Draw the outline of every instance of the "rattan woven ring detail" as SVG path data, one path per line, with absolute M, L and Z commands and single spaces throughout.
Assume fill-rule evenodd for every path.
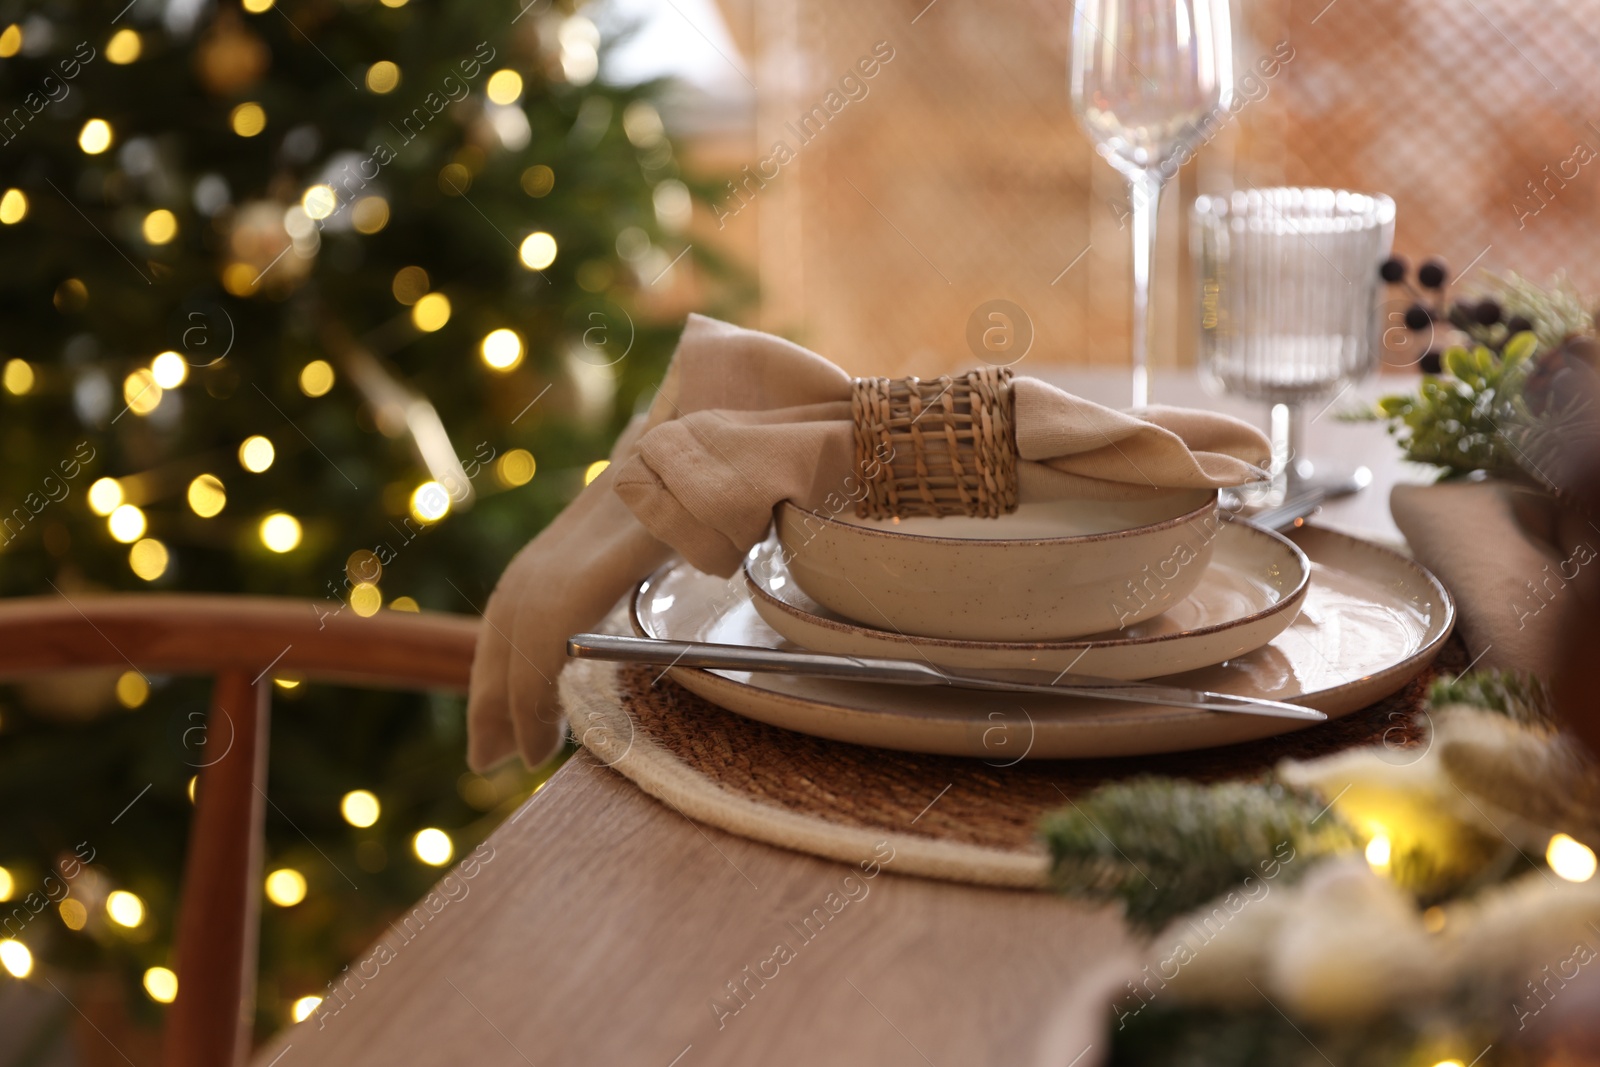
M 1014 510 L 1017 503 L 1017 454 L 1011 372 L 1003 368 L 985 367 L 956 376 L 853 379 L 852 404 L 857 469 L 866 491 L 856 505 L 856 515 L 867 518 L 962 515 L 992 518 Z

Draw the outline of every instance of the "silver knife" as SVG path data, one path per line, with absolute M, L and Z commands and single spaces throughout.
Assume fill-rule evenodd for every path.
M 1278 506 L 1247 515 L 1237 512 L 1224 512 L 1231 517 L 1241 519 L 1255 525 L 1279 532 L 1284 532 L 1300 525 L 1302 521 L 1318 510 L 1326 500 L 1327 492 L 1321 489 L 1312 489 L 1286 500 Z
M 1324 722 L 1326 715 L 1317 710 L 1288 703 L 1155 683 L 1025 669 L 951 671 L 923 662 L 882 658 L 858 657 L 744 646 L 585 633 L 568 638 L 568 656 L 705 669 L 725 669 L 781 673 L 855 681 L 916 685 L 940 685 L 965 689 L 1075 697 L 1287 718 L 1309 722 Z

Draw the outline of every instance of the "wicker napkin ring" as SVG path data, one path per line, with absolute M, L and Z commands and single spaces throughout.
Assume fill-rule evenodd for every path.
M 960 515 L 992 517 L 1015 510 L 1017 499 L 1017 464 L 1011 372 L 990 366 L 958 375 L 925 380 L 914 377 L 853 379 L 852 404 L 857 468 L 867 492 L 856 504 L 857 516 L 872 518 Z

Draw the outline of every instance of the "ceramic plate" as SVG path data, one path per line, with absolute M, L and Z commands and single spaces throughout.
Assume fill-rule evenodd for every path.
M 1113 632 L 1054 642 L 983 642 L 917 637 L 859 625 L 827 610 L 801 590 L 787 567 L 780 545 L 772 537 L 753 551 L 744 568 L 756 612 L 774 631 L 796 645 L 816 651 L 850 655 L 919 659 L 947 668 L 1031 668 L 1136 680 L 1210 666 L 1264 646 L 1293 622 L 1309 586 L 1310 566 L 1302 551 L 1282 536 L 1247 524 L 1227 521 L 1217 533 L 1212 561 L 1192 594 L 1165 613 Z
M 1042 696 L 856 683 L 744 672 L 670 668 L 670 673 L 683 687 L 732 712 L 797 732 L 868 746 L 980 758 L 1001 765 L 1022 759 L 1110 757 L 1187 750 L 1248 741 L 1309 726 L 1285 719 Z M 1189 686 L 1287 700 L 1319 709 L 1335 719 L 1395 692 L 1427 667 L 1452 629 L 1455 609 L 1442 584 L 1421 566 L 1388 549 L 1321 528 L 1303 527 L 1290 536 L 1311 561 L 1310 584 L 1295 621 L 1268 644 L 1236 659 L 1171 678 Z M 758 615 L 743 577 L 720 580 L 678 563 L 667 565 L 641 585 L 634 596 L 633 622 L 640 635 L 667 639 L 781 646 L 785 643 Z

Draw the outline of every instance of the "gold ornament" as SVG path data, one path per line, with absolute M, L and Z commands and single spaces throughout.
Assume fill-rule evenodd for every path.
M 272 200 L 258 200 L 241 205 L 232 218 L 229 226 L 226 254 L 220 268 L 224 287 L 235 296 L 248 296 L 263 288 L 281 291 L 297 285 L 311 270 L 315 247 L 309 245 L 304 256 L 294 246 L 296 242 L 286 225 L 288 205 Z
M 201 81 L 212 94 L 221 97 L 234 96 L 256 84 L 267 71 L 271 60 L 271 52 L 263 40 L 246 28 L 238 14 L 230 8 L 223 8 L 203 38 L 196 53 L 196 72 Z

